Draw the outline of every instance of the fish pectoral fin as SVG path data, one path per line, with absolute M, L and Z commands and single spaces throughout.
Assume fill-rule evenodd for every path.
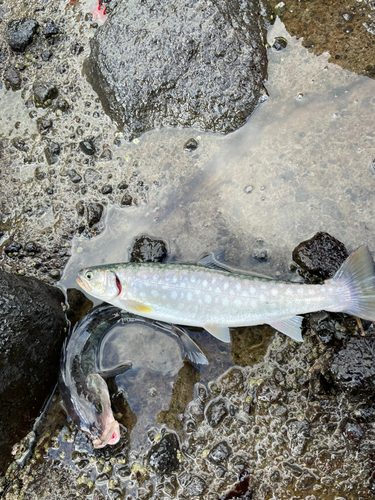
M 231 339 L 229 328 L 225 326 L 215 325 L 205 325 L 202 327 L 215 337 L 222 341 L 226 343 L 230 343 Z
M 126 301 L 121 301 L 124 308 L 128 311 L 133 313 L 142 315 L 143 314 L 150 313 L 154 310 L 152 308 L 140 302 L 129 300 L 124 300 Z
M 299 316 L 294 316 L 294 317 L 270 323 L 270 326 L 290 337 L 296 341 L 303 342 L 302 333 L 301 335 L 303 317 Z
M 120 374 L 124 373 L 128 370 L 132 368 L 132 363 L 130 362 L 126 362 L 116 367 L 108 369 L 99 369 L 98 374 L 104 379 L 113 378 Z

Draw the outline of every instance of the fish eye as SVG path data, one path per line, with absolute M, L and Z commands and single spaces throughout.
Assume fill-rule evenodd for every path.
M 91 280 L 93 277 L 93 272 L 89 271 L 87 272 L 86 272 L 85 276 L 87 280 Z
M 99 401 L 95 401 L 94 404 L 95 409 L 97 413 L 101 414 L 103 412 L 103 408 L 101 402 Z

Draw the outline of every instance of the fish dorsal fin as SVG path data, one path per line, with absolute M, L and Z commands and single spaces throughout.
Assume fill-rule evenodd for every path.
M 215 337 L 222 341 L 226 343 L 230 343 L 231 339 L 229 328 L 225 326 L 215 325 L 203 325 L 204 329 L 206 330 Z
M 263 279 L 272 280 L 276 279 L 269 276 L 253 271 L 247 271 L 236 269 L 224 262 L 225 258 L 225 251 L 222 249 L 211 253 L 203 258 L 197 262 L 197 265 L 208 267 L 213 269 L 224 270 L 228 272 L 239 274 L 243 274 L 247 276 L 252 276 L 257 277 Z
M 144 304 L 137 301 L 127 300 L 122 300 L 121 302 L 121 306 L 129 312 L 142 315 L 143 314 L 151 313 L 153 310 L 152 308 Z
M 303 317 L 299 316 L 295 316 L 290 318 L 270 323 L 272 327 L 290 337 L 295 340 L 299 342 L 303 342 L 302 334 L 301 333 Z

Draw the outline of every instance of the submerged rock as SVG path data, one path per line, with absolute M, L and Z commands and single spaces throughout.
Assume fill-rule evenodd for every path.
M 64 296 L 60 289 L 50 287 L 37 279 L 16 276 L 0 271 L 0 365 L 1 369 L 0 386 L 1 405 L 0 410 L 0 472 L 4 471 L 11 458 L 11 448 L 22 437 L 31 430 L 35 419 L 38 415 L 56 383 L 59 366 L 59 356 L 66 330 L 66 320 L 62 307 Z
M 166 258 L 167 254 L 167 247 L 166 243 L 162 240 L 155 239 L 147 236 L 141 236 L 134 241 L 133 247 L 131 252 L 130 261 L 133 262 L 162 262 Z
M 231 132 L 243 124 L 266 94 L 263 82 L 267 74 L 267 59 L 261 26 L 262 22 L 258 0 L 242 5 L 234 0 L 223 2 L 218 0 L 208 3 L 203 0 L 168 0 L 152 2 L 148 0 L 132 0 L 120 3 L 102 27 L 98 29 L 91 43 L 91 53 L 87 67 L 88 76 L 109 114 L 123 126 L 126 139 L 130 140 L 147 130 L 160 126 L 173 126 L 196 127 L 206 130 L 225 133 Z
M 37 33 L 39 26 L 38 22 L 32 19 L 24 18 L 25 19 L 12 20 L 8 23 L 7 36 L 8 43 L 10 48 L 15 52 L 24 52 L 28 46 L 33 42 L 34 37 Z
M 13 90 L 18 90 L 21 86 L 21 79 L 20 74 L 16 69 L 15 67 L 10 65 L 5 69 L 4 74 L 4 79 L 7 85 L 9 85 L 12 89 Z
M 34 99 L 36 106 L 41 106 L 46 107 L 51 104 L 52 100 L 58 96 L 58 90 L 54 84 L 39 81 L 35 81 L 33 85 Z

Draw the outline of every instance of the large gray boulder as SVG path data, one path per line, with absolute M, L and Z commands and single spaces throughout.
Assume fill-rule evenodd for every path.
M 264 43 L 263 21 L 258 1 L 222 0 L 121 0 L 104 25 L 98 29 L 91 43 L 91 53 L 86 68 L 88 77 L 110 115 L 123 126 L 125 138 L 130 140 L 145 131 L 160 126 L 172 126 L 197 127 L 204 130 L 226 133 L 233 131 L 243 124 L 266 94 L 263 82 L 267 75 L 267 58 Z
M 67 324 L 63 309 L 64 295 L 58 288 L 54 288 L 34 278 L 15 276 L 0 270 L 0 435 L 0 473 L 4 471 L 12 458 L 11 447 L 32 429 L 35 418 L 39 415 L 57 380 L 60 353 L 65 335 Z

